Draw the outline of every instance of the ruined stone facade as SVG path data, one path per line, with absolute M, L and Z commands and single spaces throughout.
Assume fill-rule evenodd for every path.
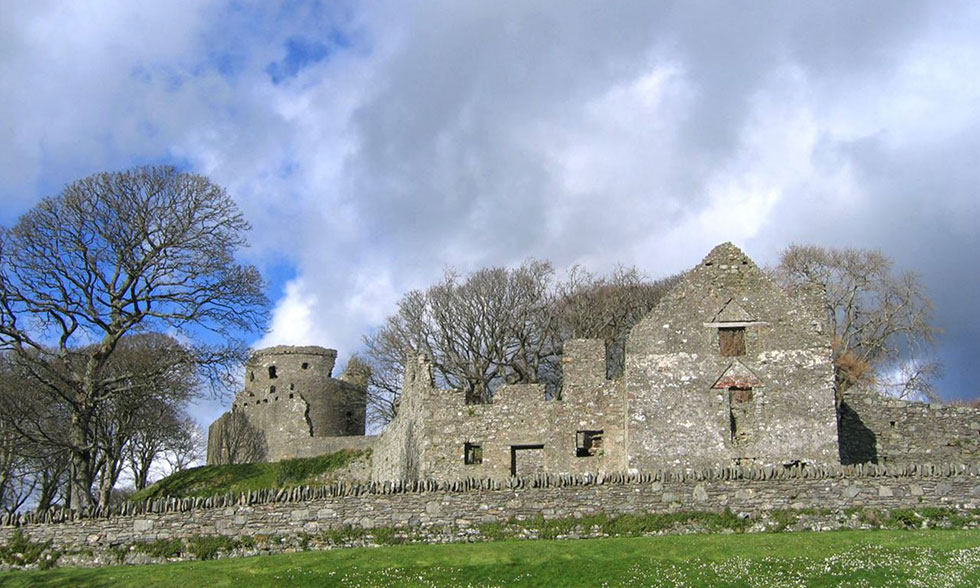
M 210 427 L 209 463 L 275 460 L 321 454 L 345 448 L 372 448 L 372 477 L 376 480 L 446 480 L 535 476 L 541 474 L 604 474 L 705 467 L 939 463 L 973 461 L 980 455 L 980 409 L 903 402 L 858 389 L 847 390 L 840 406 L 836 406 L 830 335 L 826 329 L 823 293 L 804 289 L 791 297 L 736 247 L 727 243 L 717 247 L 692 269 L 629 334 L 622 376 L 608 379 L 604 343 L 594 340 L 567 341 L 564 345 L 562 398 L 550 399 L 540 385 L 507 385 L 498 390 L 489 404 L 469 404 L 461 391 L 437 388 L 427 359 L 419 357 L 406 364 L 398 415 L 378 438 L 364 436 L 364 374 L 329 377 L 337 352 L 317 347 L 279 347 L 257 352 L 248 366 L 246 384 L 230 411 Z M 261 446 L 257 454 L 230 459 L 236 437 Z M 240 435 L 243 424 L 252 428 Z
M 547 400 L 541 386 L 503 386 L 490 404 L 468 405 L 461 391 L 437 389 L 424 357 L 407 367 L 399 414 L 374 444 L 373 477 L 378 480 L 453 479 L 537 475 L 651 471 L 666 468 L 817 465 L 869 463 L 894 464 L 969 462 L 980 456 L 980 409 L 891 400 L 871 391 L 850 389 L 839 407 L 835 404 L 834 373 L 822 293 L 804 289 L 791 298 L 733 244 L 719 245 L 683 278 L 632 331 L 626 346 L 624 375 L 612 380 L 606 378 L 605 354 L 601 341 L 567 341 L 563 355 L 564 381 L 561 400 Z
M 790 297 L 737 248 L 727 243 L 716 248 L 672 289 L 650 314 L 633 328 L 626 349 L 625 385 L 628 397 L 627 419 L 627 468 L 633 470 L 679 465 L 830 463 L 839 460 L 830 337 L 824 332 L 823 309 Z
M 335 379 L 332 374 L 337 354 L 335 350 L 315 346 L 301 347 L 279 346 L 257 351 L 247 363 L 244 388 L 235 398 L 231 411 L 223 415 L 209 427 L 208 464 L 278 461 L 286 458 L 309 457 L 346 449 L 367 449 L 374 437 L 365 437 L 366 389 L 368 374 L 355 368 Z
M 376 442 L 372 457 L 374 479 L 454 479 L 472 477 L 502 477 L 571 472 L 614 472 L 624 470 L 626 442 L 624 390 L 620 382 L 605 380 L 605 352 L 602 341 L 568 341 L 563 358 L 564 384 L 562 400 L 547 400 L 543 385 L 508 385 L 498 390 L 490 404 L 466 404 L 462 391 L 437 389 L 434 384 L 430 364 L 423 357 L 407 367 L 398 415 Z
M 375 479 L 442 479 L 533 475 L 539 473 L 632 472 L 679 466 L 839 464 L 839 453 L 830 338 L 824 331 L 821 308 L 808 299 L 792 299 L 735 246 L 723 243 L 683 277 L 650 314 L 634 327 L 627 343 L 624 375 L 612 380 L 606 379 L 605 351 L 601 341 L 570 341 L 565 344 L 562 400 L 546 400 L 542 386 L 503 386 L 489 404 L 467 405 L 461 391 L 437 389 L 424 358 L 407 368 L 399 415 L 375 444 L 373 463 Z

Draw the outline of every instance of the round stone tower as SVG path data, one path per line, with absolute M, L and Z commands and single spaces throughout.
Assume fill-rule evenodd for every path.
M 246 408 L 253 407 L 259 408 L 292 399 L 302 399 L 308 404 L 307 417 L 313 437 L 324 437 L 358 435 L 364 435 L 366 404 L 366 392 L 364 387 L 331 377 L 338 351 L 315 346 L 278 346 L 255 351 L 246 367 L 245 387 L 236 404 Z

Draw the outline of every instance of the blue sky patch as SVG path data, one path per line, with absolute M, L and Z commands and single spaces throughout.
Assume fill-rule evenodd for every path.
M 304 69 L 326 59 L 338 49 L 347 48 L 350 44 L 348 37 L 339 31 L 331 31 L 326 42 L 294 37 L 287 39 L 284 44 L 286 53 L 281 60 L 271 63 L 266 67 L 266 71 L 275 85 L 296 76 Z

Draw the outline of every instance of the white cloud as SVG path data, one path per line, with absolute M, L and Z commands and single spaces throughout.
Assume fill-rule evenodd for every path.
M 602 269 L 623 261 L 656 276 L 688 268 L 716 243 L 732 239 L 765 262 L 790 241 L 880 247 L 904 266 L 926 270 L 944 317 L 973 316 L 964 292 L 977 291 L 969 254 L 978 242 L 977 167 L 970 157 L 980 144 L 979 88 L 972 73 L 980 69 L 980 11 L 971 4 L 900 3 L 889 7 L 841 2 L 746 5 L 626 2 L 598 9 L 596 4 L 529 2 L 490 5 L 431 2 L 416 6 L 380 1 L 297 6 L 103 3 L 97 12 L 65 3 L 9 3 L 0 24 L 0 75 L 9 89 L 0 94 L 0 126 L 11 139 L 0 160 L 5 215 L 11 217 L 64 182 L 99 169 L 176 157 L 228 187 L 254 225 L 248 258 L 265 267 L 288 265 L 297 273 L 277 302 L 270 333 L 257 343 L 317 343 L 348 352 L 391 311 L 402 292 L 431 283 L 448 264 L 466 270 L 489 264 L 515 264 L 529 256 Z M 328 42 L 339 29 L 344 42 L 277 85 L 265 69 L 285 59 L 290 38 Z M 956 323 L 956 340 L 980 342 L 980 323 Z
M 277 345 L 312 345 L 317 343 L 323 335 L 318 329 L 314 314 L 319 298 L 314 294 L 307 292 L 303 280 L 292 280 L 286 283 L 284 295 L 276 304 L 268 333 L 256 343 L 255 348 L 262 348 Z

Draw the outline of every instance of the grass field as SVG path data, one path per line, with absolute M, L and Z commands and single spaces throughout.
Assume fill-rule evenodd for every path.
M 150 498 L 211 496 L 225 494 L 229 492 L 238 493 L 271 488 L 322 484 L 322 475 L 345 467 L 354 460 L 365 456 L 367 452 L 343 450 L 339 452 L 311 458 L 293 459 L 270 463 L 241 464 L 197 467 L 176 473 L 135 494 L 130 500 L 138 501 Z
M 689 535 L 560 541 L 507 541 L 473 544 L 391 546 L 144 566 L 4 572 L 0 576 L 0 586 L 181 586 L 185 587 L 322 586 L 377 587 L 412 586 L 575 586 L 898 586 L 951 587 L 980 585 L 980 530 L 918 530 L 914 531 L 845 531 L 818 533 Z

